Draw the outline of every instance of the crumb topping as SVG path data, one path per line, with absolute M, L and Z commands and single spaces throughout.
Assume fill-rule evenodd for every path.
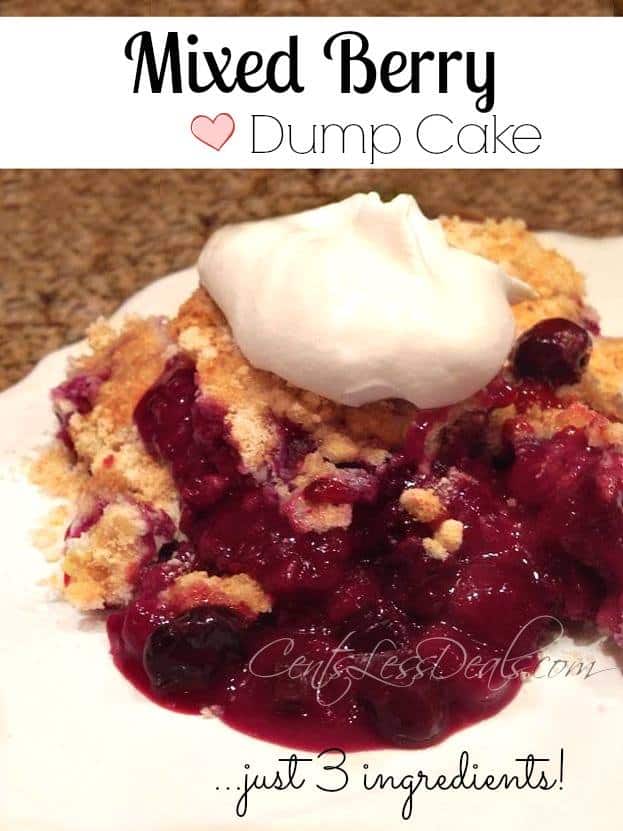
M 204 604 L 219 605 L 245 612 L 246 617 L 255 617 L 272 609 L 271 598 L 254 579 L 244 573 L 227 577 L 209 576 L 204 572 L 197 571 L 181 576 L 169 587 L 161 593 L 161 598 L 167 605 L 171 606 L 179 613 Z
M 117 338 L 119 333 L 117 329 L 108 321 L 104 317 L 100 317 L 90 325 L 87 330 L 87 339 L 89 346 L 93 353 L 106 351 L 111 347 Z
M 427 537 L 423 539 L 423 545 L 426 555 L 434 559 L 442 561 L 446 560 L 450 555 L 458 551 L 462 543 L 464 526 L 459 520 L 449 519 L 443 521 L 437 529 L 432 537 Z
M 218 354 L 218 350 L 213 342 L 212 335 L 210 331 L 201 330 L 198 326 L 192 326 L 180 332 L 178 338 L 178 343 L 182 349 L 203 362 L 208 363 L 216 358 Z
M 500 263 L 508 273 L 525 281 L 543 298 L 551 298 L 561 296 L 580 298 L 584 292 L 584 280 L 570 261 L 556 251 L 545 249 L 534 235 L 529 232 L 524 222 L 519 220 L 507 219 L 501 221 L 489 220 L 479 223 L 464 221 L 457 217 L 441 217 L 443 227 L 451 244 Z
M 76 499 L 82 488 L 86 486 L 89 476 L 83 464 L 79 463 L 75 464 L 68 450 L 62 442 L 55 440 L 38 455 L 28 466 L 28 475 L 31 481 L 52 497 L 70 499 Z
M 410 488 L 404 490 L 399 499 L 401 505 L 412 516 L 419 521 L 427 523 L 432 521 L 440 517 L 444 510 L 442 503 L 437 495 L 432 489 L 420 488 Z
M 38 527 L 34 531 L 32 535 L 33 544 L 41 551 L 49 562 L 55 562 L 63 557 L 63 544 L 64 534 L 70 519 L 70 511 L 67 505 L 63 504 L 55 507 L 48 512 Z
M 588 367 L 579 383 L 561 390 L 562 396 L 585 402 L 595 409 L 617 419 L 623 419 L 623 338 L 617 338 L 595 337 L 593 341 L 593 348 Z
M 449 553 L 445 547 L 433 537 L 424 537 L 422 542 L 426 556 L 439 561 L 444 561 L 449 557 Z
M 253 406 L 242 406 L 234 411 L 229 412 L 225 419 L 230 428 L 232 437 L 235 442 L 245 469 L 254 474 L 259 478 L 263 475 L 270 460 L 278 445 L 278 435 L 276 425 L 265 415 L 259 418 L 257 412 Z
M 462 545 L 464 528 L 463 523 L 455 519 L 446 519 L 441 523 L 434 536 L 435 540 L 439 543 L 450 553 L 456 553 Z
M 132 572 L 140 560 L 143 553 L 141 538 L 149 529 L 139 507 L 128 503 L 119 502 L 107 505 L 94 525 L 79 536 L 66 540 L 63 570 L 69 581 L 65 589 L 66 598 L 83 610 L 101 609 L 106 605 L 121 605 L 130 601 L 132 592 Z
M 346 528 L 350 525 L 352 518 L 352 506 L 348 504 L 310 503 L 298 492 L 285 505 L 284 511 L 297 531 L 304 533 L 309 532 L 323 533 L 335 528 Z

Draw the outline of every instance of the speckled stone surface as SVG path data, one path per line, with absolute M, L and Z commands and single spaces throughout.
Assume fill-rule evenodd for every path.
M 225 171 L 0 171 L 0 237 L 4 240 L 0 252 L 0 388 L 21 378 L 42 355 L 82 336 L 85 326 L 99 315 L 110 313 L 122 300 L 152 280 L 193 263 L 209 231 L 225 222 L 303 209 L 362 190 L 377 189 L 386 197 L 401 191 L 414 192 L 427 214 L 457 213 L 470 218 L 521 216 L 534 228 L 557 228 L 579 233 L 598 234 L 623 233 L 623 175 L 616 171 L 360 171 L 295 171 L 271 172 Z
M 612 15 L 614 6 L 620 4 L 619 0 L 320 0 L 0 0 L 0 13 L 7 15 L 251 15 L 425 15 L 458 16 L 465 15 L 542 16 Z

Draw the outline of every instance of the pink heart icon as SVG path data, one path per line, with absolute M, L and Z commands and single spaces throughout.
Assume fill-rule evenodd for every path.
M 205 115 L 198 115 L 194 117 L 191 123 L 191 132 L 196 138 L 205 144 L 218 151 L 223 147 L 233 134 L 235 127 L 235 122 L 231 115 L 227 113 L 220 113 L 213 119 Z

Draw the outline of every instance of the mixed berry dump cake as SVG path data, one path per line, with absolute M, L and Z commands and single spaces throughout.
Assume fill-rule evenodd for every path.
M 474 224 L 444 219 L 449 242 L 500 263 L 532 287 L 535 296 L 513 306 L 519 338 L 502 371 L 486 388 L 459 405 L 424 411 L 398 399 L 347 408 L 250 366 L 237 348 L 224 317 L 204 290 L 198 290 L 172 319 L 129 320 L 119 333 L 101 321 L 90 329 L 91 353 L 71 366 L 68 380 L 52 392 L 60 427 L 56 445 L 36 464 L 35 477 L 76 502 L 64 543 L 62 590 L 67 600 L 84 610 L 105 609 L 114 662 L 137 686 L 163 705 L 186 712 L 213 711 L 228 723 L 252 734 L 300 747 L 426 746 L 468 723 L 492 715 L 511 700 L 555 630 L 555 623 L 591 623 L 623 642 L 623 345 L 599 335 L 594 313 L 584 303 L 582 278 L 562 256 L 543 249 L 519 222 Z

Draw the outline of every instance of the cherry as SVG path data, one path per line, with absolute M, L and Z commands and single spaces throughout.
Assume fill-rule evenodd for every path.
M 413 625 L 405 613 L 391 604 L 387 602 L 366 610 L 350 619 L 343 626 L 344 633 L 348 635 L 347 646 L 360 652 L 370 652 L 394 650 L 406 645 L 409 641 L 410 631 Z
M 195 401 L 192 410 L 193 437 L 196 444 L 205 449 L 211 449 L 225 438 L 228 432 L 225 422 L 226 410 L 223 406 L 204 396 Z
M 329 599 L 327 606 L 328 618 L 335 623 L 349 619 L 366 611 L 378 604 L 381 592 L 380 587 L 372 574 L 368 570 L 360 569 L 352 572 L 336 589 Z
M 417 413 L 408 429 L 405 439 L 404 450 L 406 458 L 410 461 L 419 464 L 424 461 L 426 453 L 426 441 L 433 428 L 443 423 L 447 415 L 448 409 L 445 408 L 430 410 L 422 410 Z
M 473 560 L 462 568 L 448 604 L 448 613 L 452 621 L 480 640 L 508 649 L 515 643 L 515 650 L 523 648 L 533 648 L 537 639 L 543 628 L 543 623 L 533 621 L 549 611 L 537 580 L 526 566 L 511 563 L 505 557 Z
M 281 594 L 302 589 L 331 589 L 344 575 L 345 563 L 350 554 L 350 535 L 343 529 L 336 528 L 323 533 L 296 534 L 287 519 L 280 513 L 276 504 L 258 489 L 240 490 L 216 504 L 204 521 L 191 518 L 188 531 L 194 539 L 200 559 L 218 571 L 230 574 L 245 572 L 258 579 L 268 591 Z
M 522 378 L 530 378 L 545 381 L 554 386 L 577 383 L 588 363 L 592 348 L 590 335 L 583 327 L 571 321 L 561 318 L 551 318 L 540 322 L 524 333 L 518 340 L 512 356 L 512 363 L 516 375 Z
M 519 439 L 515 447 L 515 461 L 509 473 L 508 483 L 511 493 L 528 505 L 540 506 L 552 499 L 577 493 L 585 476 L 591 457 L 584 431 L 569 426 L 548 441 L 538 441 L 529 435 Z
M 162 376 L 144 395 L 135 409 L 134 419 L 142 439 L 148 449 L 153 455 L 170 461 L 191 441 L 193 429 L 192 420 L 192 407 L 195 397 L 194 367 L 184 356 L 175 356 L 168 363 Z
M 182 500 L 196 510 L 206 509 L 219 500 L 227 490 L 231 482 L 231 478 L 217 471 L 216 467 L 208 457 L 198 454 L 196 446 L 191 446 L 185 454 L 178 454 L 173 464 L 173 474 Z

